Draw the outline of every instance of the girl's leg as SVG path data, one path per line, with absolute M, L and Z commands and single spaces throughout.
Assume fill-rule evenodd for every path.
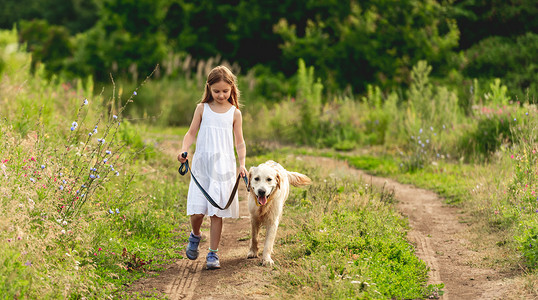
M 198 247 L 199 249 L 199 244 L 201 240 L 201 235 L 200 228 L 202 224 L 204 216 L 203 214 L 197 214 L 195 215 L 191 215 L 190 219 L 191 221 L 192 231 L 190 234 L 188 239 L 189 243 L 186 249 L 186 254 L 189 259 L 194 260 L 198 258 L 199 252 Z
M 193 234 L 200 237 L 201 233 L 200 229 L 203 222 L 204 216 L 203 214 L 194 214 L 190 216 L 191 225 Z
M 214 250 L 218 250 L 219 242 L 220 244 L 221 235 L 223 224 L 222 217 L 212 216 L 209 218 L 211 219 L 210 232 L 210 249 Z

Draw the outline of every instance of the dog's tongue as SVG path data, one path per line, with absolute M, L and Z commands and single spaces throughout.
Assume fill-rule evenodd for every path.
M 258 199 L 258 203 L 263 206 L 264 205 L 267 203 L 267 197 L 265 196 L 258 196 L 257 199 Z

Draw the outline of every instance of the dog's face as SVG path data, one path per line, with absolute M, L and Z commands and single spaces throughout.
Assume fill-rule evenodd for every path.
M 255 195 L 257 203 L 262 206 L 267 204 L 268 200 L 273 193 L 279 188 L 280 184 L 280 176 L 277 171 L 269 166 L 263 165 L 258 166 L 250 168 L 249 173 L 249 187 L 251 192 Z

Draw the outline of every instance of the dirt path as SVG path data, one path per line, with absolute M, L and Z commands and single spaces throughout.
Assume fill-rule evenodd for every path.
M 368 183 L 394 191 L 397 202 L 396 207 L 409 220 L 410 228 L 408 232 L 408 239 L 416 248 L 417 256 L 423 260 L 430 269 L 428 282 L 432 284 L 445 283 L 444 294 L 440 299 L 446 300 L 475 299 L 506 299 L 510 297 L 509 292 L 511 281 L 504 278 L 507 274 L 502 274 L 497 270 L 477 267 L 475 261 L 481 256 L 477 252 L 470 250 L 471 246 L 466 237 L 470 227 L 459 221 L 462 214 L 458 208 L 445 205 L 438 195 L 430 191 L 417 188 L 411 185 L 402 184 L 390 179 L 372 176 L 362 171 L 350 168 L 345 163 L 324 158 L 315 158 L 321 160 L 324 167 L 330 166 L 333 172 L 343 173 L 350 172 L 356 176 L 361 177 Z
M 459 222 L 460 213 L 457 208 L 446 206 L 436 193 L 402 184 L 389 179 L 370 176 L 363 172 L 349 167 L 346 163 L 324 158 L 303 157 L 304 161 L 323 166 L 336 176 L 349 175 L 360 177 L 377 187 L 394 190 L 397 201 L 397 209 L 408 219 L 411 227 L 408 233 L 409 241 L 416 246 L 417 254 L 430 267 L 429 284 L 445 283 L 444 294 L 440 299 L 506 299 L 511 282 L 496 270 L 477 267 L 474 262 L 480 255 L 470 249 L 469 243 L 465 238 L 468 229 L 467 225 Z M 164 294 L 170 299 L 269 299 L 270 284 L 269 279 L 273 269 L 262 267 L 260 259 L 246 259 L 249 243 L 250 223 L 248 213 L 245 189 L 243 185 L 240 189 L 240 219 L 225 219 L 221 245 L 219 249 L 219 253 L 222 269 L 209 271 L 205 269 L 205 257 L 208 241 L 204 239 L 201 245 L 202 253 L 197 261 L 181 260 L 170 266 L 157 277 L 146 279 L 138 282 L 131 287 L 132 292 L 147 293 L 154 292 Z M 203 235 L 208 238 L 209 232 L 207 226 L 209 220 L 205 219 Z

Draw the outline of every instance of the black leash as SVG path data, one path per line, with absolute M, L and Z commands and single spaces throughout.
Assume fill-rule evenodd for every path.
M 238 188 L 239 180 L 241 177 L 240 173 L 237 178 L 233 189 L 227 204 L 224 208 L 221 208 L 211 197 L 200 184 L 194 175 L 191 170 L 191 176 L 195 183 L 199 188 L 203 194 L 210 203 L 212 205 L 220 210 L 224 210 L 228 208 L 231 204 L 233 200 Z M 182 176 L 186 174 L 190 169 L 188 162 L 186 159 L 185 163 L 182 163 L 178 170 L 178 171 Z M 242 177 L 247 187 L 248 187 L 248 179 L 246 177 Z M 187 151 L 181 154 L 183 158 L 187 158 Z

